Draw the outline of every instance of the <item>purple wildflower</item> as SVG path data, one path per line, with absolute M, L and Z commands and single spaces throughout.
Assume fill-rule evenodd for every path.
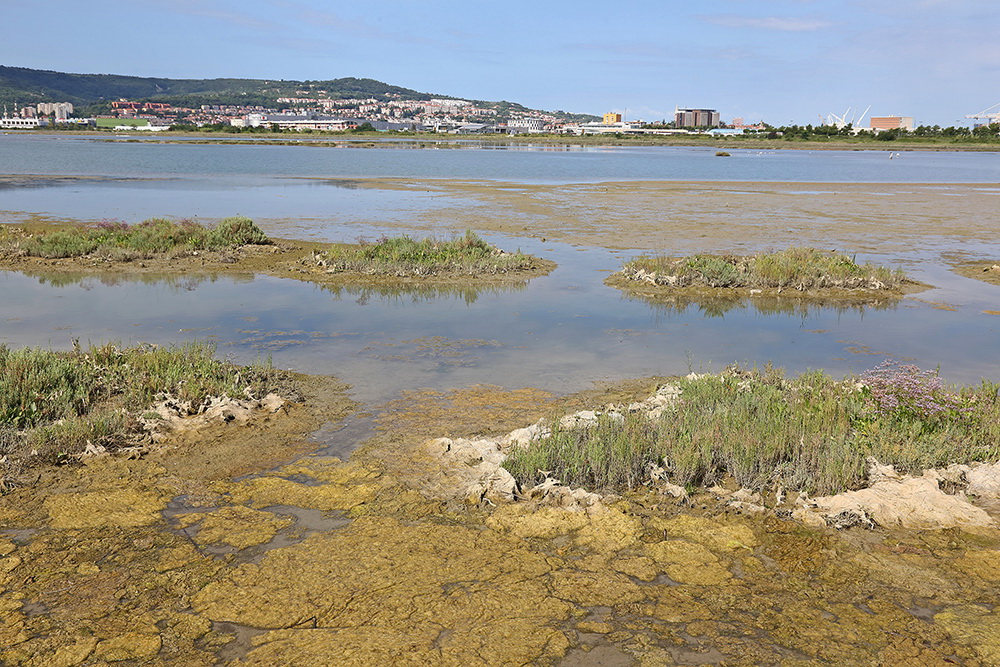
M 129 229 L 129 225 L 124 221 L 117 219 L 103 219 L 95 225 L 96 229 L 104 231 L 126 231 Z
M 923 371 L 914 365 L 887 360 L 881 364 L 863 373 L 860 379 L 872 404 L 872 416 L 902 416 L 917 419 L 934 419 L 961 414 L 968 411 L 959 395 L 947 390 L 937 371 Z

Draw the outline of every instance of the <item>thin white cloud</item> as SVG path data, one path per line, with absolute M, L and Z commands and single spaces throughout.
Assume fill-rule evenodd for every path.
M 241 8 L 229 9 L 223 3 L 198 0 L 176 0 L 161 6 L 168 11 L 173 10 L 180 14 L 213 20 L 238 27 L 247 28 L 259 31 L 268 31 L 280 29 L 280 23 L 256 17 Z
M 722 15 L 718 16 L 705 16 L 699 17 L 704 21 L 725 27 L 742 29 L 746 28 L 788 32 L 808 32 L 820 30 L 832 26 L 831 22 L 815 18 L 773 17 L 750 17 L 734 15 Z

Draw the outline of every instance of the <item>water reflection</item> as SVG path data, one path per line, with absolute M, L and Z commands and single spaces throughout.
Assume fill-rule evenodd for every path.
M 656 314 L 674 316 L 696 311 L 705 318 L 722 318 L 733 311 L 755 312 L 764 315 L 790 315 L 804 318 L 820 313 L 832 313 L 839 316 L 848 313 L 864 314 L 866 310 L 885 311 L 895 310 L 901 302 L 901 297 L 842 297 L 826 299 L 793 295 L 755 296 L 728 295 L 723 296 L 685 295 L 671 295 L 655 296 L 645 293 L 625 291 L 622 296 L 626 299 L 647 304 Z
M 199 274 L 193 275 L 129 273 L 112 274 L 108 273 L 78 272 L 54 272 L 22 271 L 23 275 L 37 280 L 39 284 L 59 288 L 75 286 L 88 291 L 100 285 L 111 287 L 132 284 L 153 285 L 162 286 L 173 292 L 193 291 L 205 283 L 214 283 L 222 278 L 235 283 L 248 283 L 252 281 L 252 275 L 242 275 Z

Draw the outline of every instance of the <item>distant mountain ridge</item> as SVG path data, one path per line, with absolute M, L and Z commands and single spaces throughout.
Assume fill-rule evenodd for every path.
M 0 65 L 0 104 L 12 112 L 17 108 L 44 102 L 70 102 L 79 108 L 88 108 L 98 112 L 112 101 L 120 99 L 169 103 L 176 106 L 197 107 L 203 105 L 238 105 L 278 107 L 277 98 L 325 97 L 330 99 L 371 98 L 378 100 L 399 99 L 411 100 L 458 99 L 452 96 L 425 93 L 371 79 L 349 77 L 320 81 L 273 80 L 228 78 L 208 79 L 175 79 L 106 74 L 78 74 Z M 507 101 L 486 103 L 505 109 L 528 109 L 521 105 Z M 595 117 L 585 114 L 570 114 L 560 111 L 551 113 L 563 116 L 568 120 Z

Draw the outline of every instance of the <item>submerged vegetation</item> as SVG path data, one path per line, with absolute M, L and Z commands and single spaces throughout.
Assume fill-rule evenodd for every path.
M 538 260 L 521 252 L 509 253 L 489 244 L 472 231 L 466 231 L 464 235 L 447 240 L 428 238 L 417 240 L 405 235 L 390 238 L 385 236 L 373 242 L 362 239 L 357 246 L 336 245 L 324 252 L 315 254 L 313 261 L 331 272 L 356 272 L 371 275 L 402 277 L 428 276 L 442 274 L 479 275 L 493 275 L 533 268 Z
M 49 258 L 62 258 L 95 255 L 109 260 L 126 261 L 165 254 L 196 250 L 216 250 L 252 244 L 269 244 L 269 239 L 250 218 L 236 216 L 223 219 L 213 228 L 188 220 L 175 221 L 159 218 L 154 218 L 132 225 L 119 221 L 103 221 L 95 225 L 75 225 L 67 229 L 60 229 L 46 233 L 30 235 L 16 242 L 18 250 L 30 256 Z
M 781 251 L 749 256 L 700 254 L 677 258 L 662 256 L 640 256 L 625 263 L 621 272 L 626 279 L 671 287 L 749 288 L 806 290 L 830 288 L 843 289 L 898 289 L 908 280 L 902 271 L 866 263 L 861 265 L 847 255 L 821 251 L 811 248 L 792 247 Z
M 112 450 L 141 443 L 147 436 L 141 425 L 142 411 L 167 398 L 190 405 L 194 412 L 212 396 L 262 396 L 274 389 L 280 375 L 267 364 L 238 367 L 214 358 L 214 347 L 200 342 L 168 347 L 146 345 L 124 348 L 111 344 L 63 352 L 32 348 L 13 350 L 0 344 L 0 491 L 11 484 L 25 467 L 35 463 L 69 463 L 89 446 Z
M 809 372 L 789 381 L 780 370 L 732 368 L 718 375 L 692 375 L 678 381 L 679 395 L 668 410 L 652 420 L 646 413 L 604 414 L 593 426 L 573 429 L 553 426 L 551 435 L 523 449 L 514 449 L 503 465 L 526 487 L 539 483 L 548 475 L 570 485 L 598 489 L 632 489 L 650 481 L 650 470 L 661 466 L 671 481 L 682 486 L 711 485 L 731 476 L 741 486 L 753 489 L 781 487 L 815 493 L 831 493 L 864 486 L 868 457 L 910 472 L 957 462 L 996 460 L 1000 455 L 1000 385 L 984 381 L 979 387 L 948 388 L 934 372 L 888 362 L 859 376 L 838 381 L 822 372 Z

